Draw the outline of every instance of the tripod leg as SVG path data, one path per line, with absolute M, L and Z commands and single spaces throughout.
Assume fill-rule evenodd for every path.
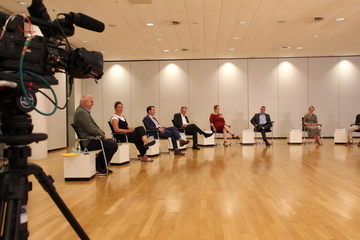
M 42 186 L 44 190 L 48 193 L 59 209 L 65 217 L 74 230 L 82 240 L 90 240 L 90 239 L 72 214 L 71 212 L 63 201 L 60 196 L 56 191 L 55 187 L 53 184 L 54 180 L 50 177 L 52 176 L 47 176 L 42 169 L 42 168 L 34 164 L 30 164 L 30 169 L 38 181 Z

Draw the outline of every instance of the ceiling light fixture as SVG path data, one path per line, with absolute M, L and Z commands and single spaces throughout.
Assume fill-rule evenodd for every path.
M 296 47 L 296 49 L 301 50 L 303 48 L 301 47 Z
M 242 24 L 246 24 L 247 22 L 245 21 L 241 21 L 238 23 Z
M 228 49 L 231 51 L 232 51 L 236 50 L 233 48 Z
M 19 1 L 16 3 L 23 5 L 28 5 L 30 3 L 23 1 Z
M 314 35 L 311 37 L 315 38 L 320 37 L 318 35 Z
M 346 18 L 336 18 L 335 21 L 342 21 Z
M 169 50 L 164 50 L 164 52 L 169 52 Z
M 148 23 L 145 25 L 150 26 L 154 26 L 154 23 Z
M 239 38 L 241 37 L 235 37 L 232 39 L 237 40 L 241 39 Z
M 163 41 L 163 39 L 155 39 L 158 41 Z

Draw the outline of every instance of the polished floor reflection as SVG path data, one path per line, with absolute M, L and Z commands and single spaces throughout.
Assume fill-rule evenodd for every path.
M 91 239 L 115 240 L 124 239 L 170 240 L 199 239 L 213 240 L 230 239 L 234 240 L 245 239 L 285 239 L 360 239 L 360 147 L 354 146 L 335 145 L 332 139 L 325 139 L 323 146 L 313 144 L 301 145 L 288 145 L 285 139 L 277 139 L 270 148 L 264 145 L 244 146 L 235 143 L 230 147 L 204 147 L 197 151 L 188 148 L 185 156 L 177 156 L 166 154 L 156 157 L 154 162 L 148 164 L 132 159 L 130 164 L 112 167 L 114 173 L 105 177 L 97 177 L 87 182 L 63 182 L 63 160 L 59 154 L 67 151 L 67 149 L 51 152 L 47 160 L 33 161 L 42 166 L 46 173 L 53 176 L 57 190 Z M 47 194 L 32 175 L 33 186 L 28 204 L 30 239 L 79 239 Z M 131 155 L 135 154 L 134 147 Z

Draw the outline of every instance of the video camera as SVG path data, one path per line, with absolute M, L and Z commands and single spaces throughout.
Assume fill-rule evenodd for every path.
M 39 75 L 44 78 L 49 85 L 55 85 L 59 83 L 53 75 L 57 72 L 66 72 L 70 77 L 77 78 L 91 78 L 100 79 L 103 74 L 103 60 L 102 53 L 94 51 L 89 51 L 84 48 L 77 48 L 73 50 L 67 40 L 67 37 L 74 35 L 74 25 L 90 30 L 98 32 L 102 32 L 105 28 L 103 23 L 83 14 L 79 13 L 57 14 L 65 17 L 63 18 L 57 18 L 52 23 L 44 5 L 41 0 L 33 0 L 31 6 L 27 8 L 31 17 L 19 14 L 8 16 L 0 11 L 0 25 L 3 29 L 1 33 L 0 42 L 0 80 L 6 80 L 15 81 L 23 77 L 24 82 L 34 84 L 38 87 L 47 87 L 33 75 Z M 29 37 L 15 32 L 23 22 L 27 22 L 32 25 L 37 25 L 44 36 L 35 36 Z M 62 42 L 66 39 L 66 44 Z

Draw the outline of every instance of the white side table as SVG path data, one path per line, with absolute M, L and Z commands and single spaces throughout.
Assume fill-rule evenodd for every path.
M 253 145 L 254 143 L 255 134 L 253 130 L 247 129 L 245 131 L 244 129 L 242 133 L 241 134 L 241 144 L 244 145 Z
M 131 162 L 130 161 L 130 152 L 129 143 L 121 143 L 121 145 L 118 145 L 118 149 L 116 153 L 114 155 L 110 163 L 112 165 L 120 165 Z
M 334 133 L 334 143 L 336 144 L 340 144 L 347 143 L 348 139 L 347 138 L 347 134 L 348 134 L 346 130 L 347 129 L 336 129 Z
M 288 144 L 302 144 L 303 142 L 302 137 L 302 133 L 300 129 L 292 129 L 292 130 L 288 132 L 287 141 Z
M 214 146 L 215 144 L 214 133 L 213 135 L 207 138 L 206 138 L 202 135 L 198 136 L 198 145 L 203 146 Z M 210 130 L 208 130 L 203 132 L 210 134 L 213 132 Z
M 88 153 L 76 154 L 61 154 L 65 157 L 63 158 L 64 166 L 64 177 L 65 181 L 86 181 L 90 180 L 94 177 L 96 173 L 95 154 L 94 152 L 86 152 Z

